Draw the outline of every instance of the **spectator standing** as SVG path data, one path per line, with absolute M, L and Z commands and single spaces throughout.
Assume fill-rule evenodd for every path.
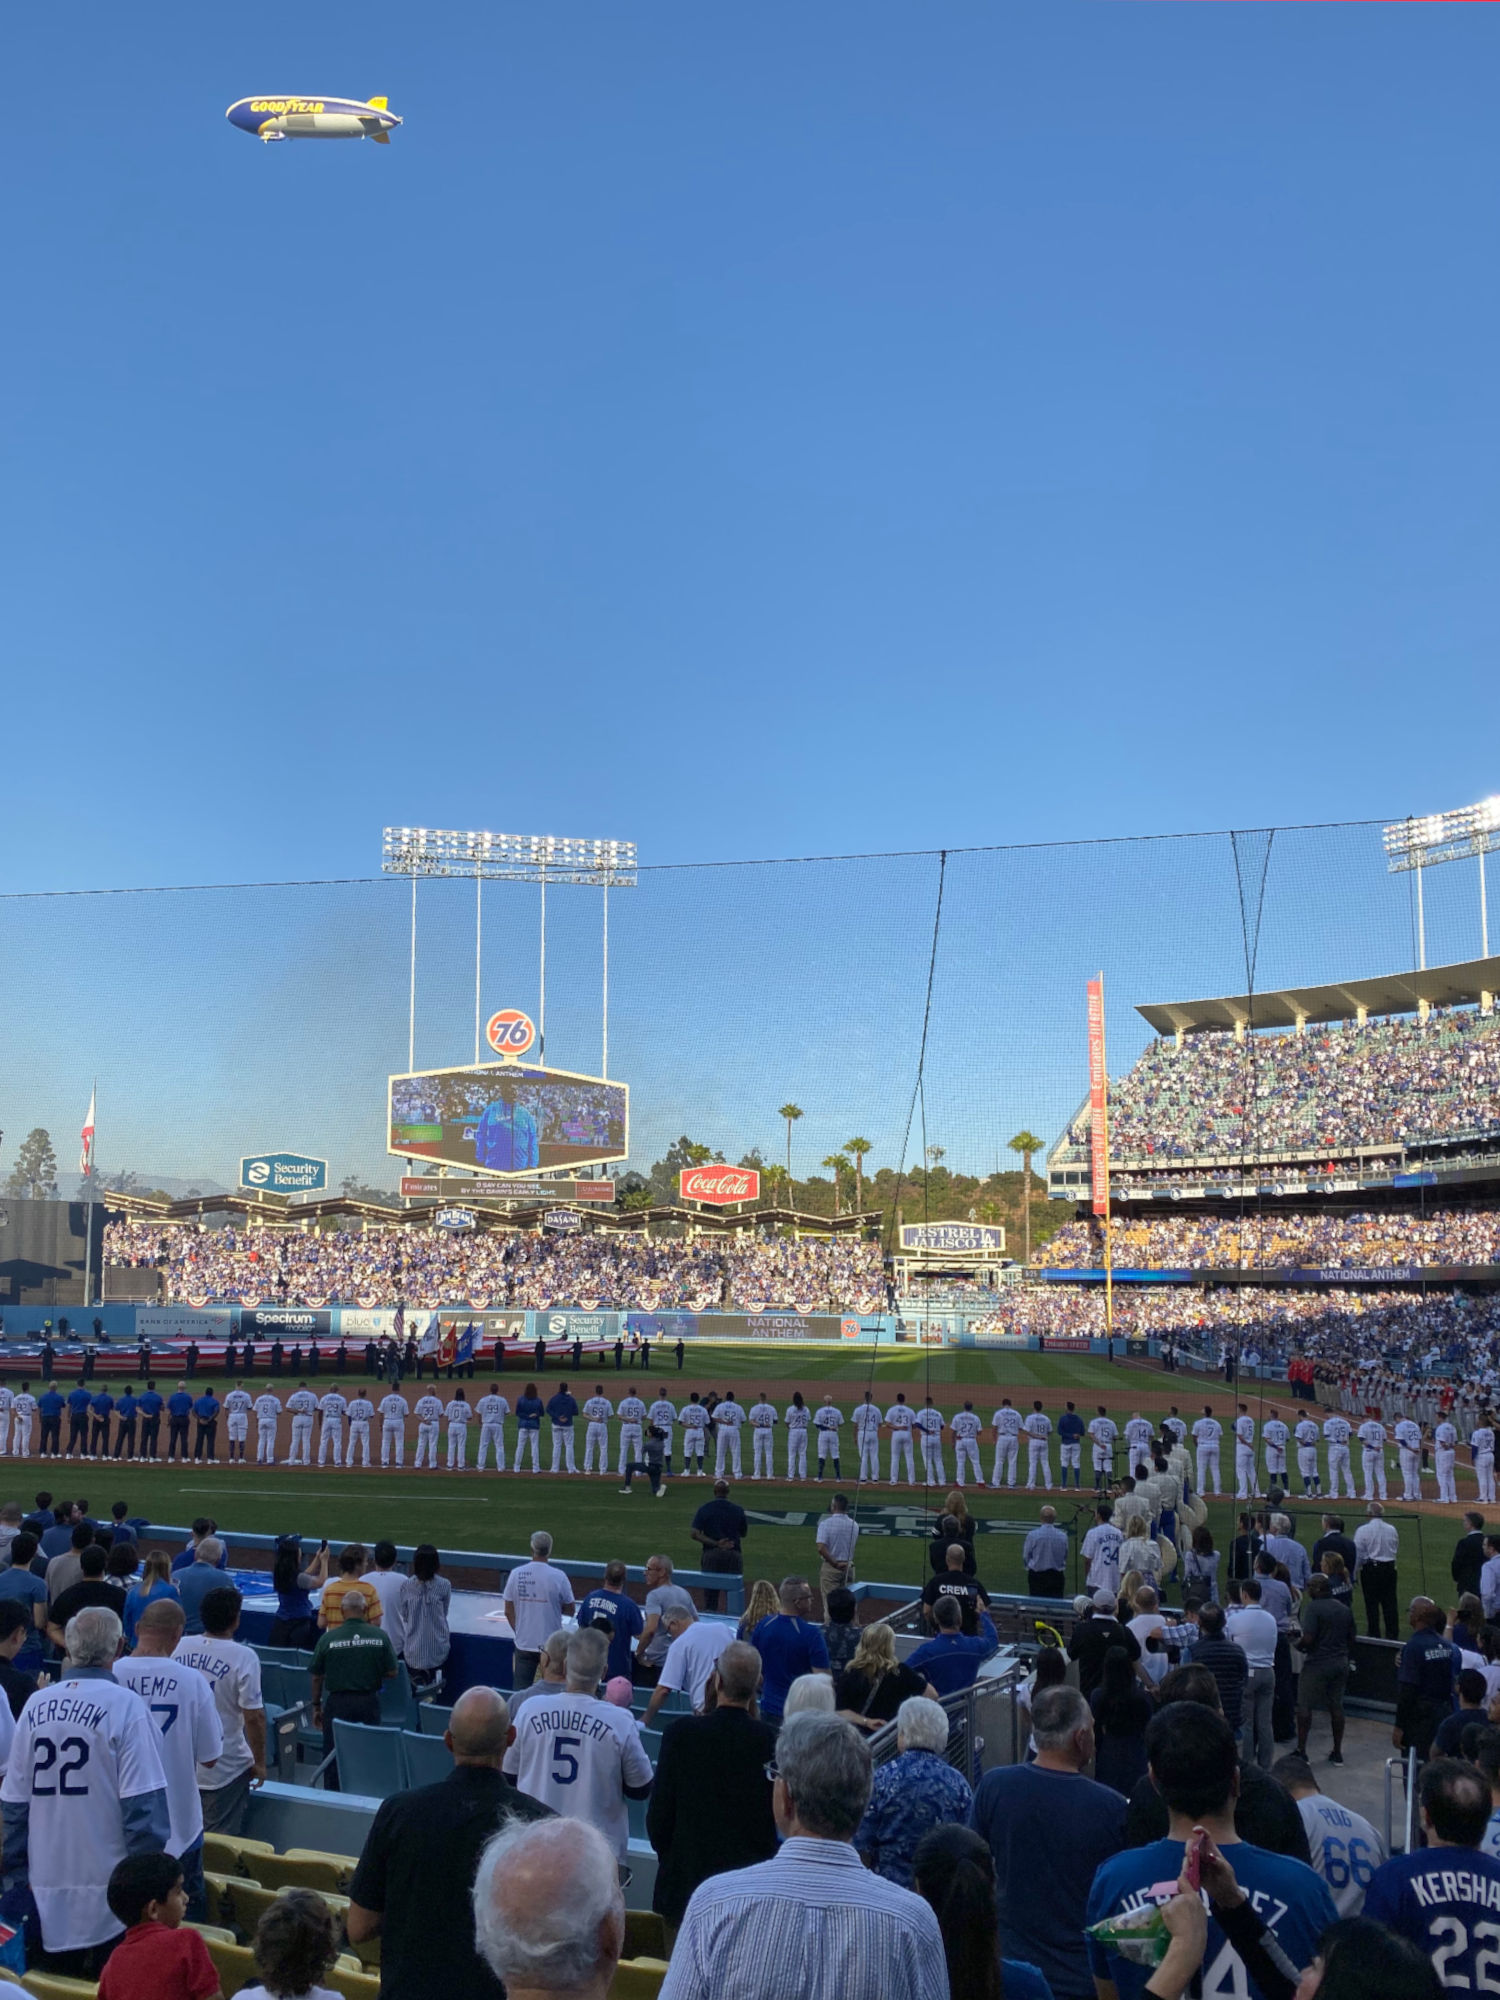
M 363 1617 L 366 1624 L 379 1626 L 382 1622 L 383 1602 L 379 1593 L 368 1590 L 361 1578 L 370 1559 L 368 1550 L 358 1542 L 345 1545 L 337 1560 L 337 1572 L 324 1586 L 318 1612 L 319 1631 L 335 1630 L 343 1622 L 345 1598 L 352 1592 L 359 1591 L 364 1603 Z
M 1355 1542 L 1344 1531 L 1344 1517 L 1325 1513 L 1321 1518 L 1324 1532 L 1314 1544 L 1311 1553 L 1311 1567 L 1318 1568 L 1327 1554 L 1332 1551 L 1340 1556 L 1351 1578 L 1354 1574 L 1358 1560 L 1358 1551 Z
M 599 1627 L 601 1621 L 607 1621 L 609 1627 L 608 1678 L 631 1678 L 634 1647 L 644 1629 L 644 1613 L 626 1593 L 627 1567 L 623 1561 L 613 1560 L 607 1564 L 601 1584 L 590 1591 L 578 1605 L 577 1621 L 580 1628 Z
M 1392 1741 L 1396 1748 L 1406 1753 L 1415 1748 L 1420 1759 L 1428 1758 L 1437 1727 L 1453 1706 L 1454 1685 L 1461 1661 L 1458 1651 L 1445 1636 L 1446 1617 L 1441 1609 L 1428 1597 L 1413 1598 L 1408 1615 L 1413 1634 L 1403 1645 L 1397 1668 L 1398 1697 Z
M 322 1588 L 327 1580 L 330 1554 L 326 1540 L 307 1569 L 302 1568 L 300 1541 L 295 1537 L 284 1537 L 278 1542 L 272 1566 L 272 1584 L 277 1596 L 277 1615 L 272 1624 L 269 1641 L 273 1647 L 310 1650 L 317 1644 L 318 1620 L 311 1593 Z
M 1101 1680 L 1090 1698 L 1096 1737 L 1095 1779 L 1127 1798 L 1146 1770 L 1146 1732 L 1155 1707 L 1125 1649 L 1118 1645 L 1106 1652 Z
M 1278 1760 L 1271 1773 L 1296 1803 L 1307 1833 L 1313 1868 L 1327 1884 L 1340 1918 L 1358 1916 L 1363 1908 L 1366 1888 L 1375 1870 L 1388 1858 L 1383 1838 L 1361 1815 L 1323 1795 L 1304 1757 L 1288 1755 Z
M 400 1611 L 400 1594 L 405 1578 L 397 1566 L 398 1559 L 396 1546 L 388 1540 L 380 1540 L 373 1547 L 373 1567 L 365 1570 L 361 1582 L 378 1597 L 381 1609 L 380 1625 L 390 1639 L 399 1658 L 403 1650 L 405 1633 Z
M 204 1829 L 234 1836 L 241 1831 L 250 1789 L 266 1779 L 266 1722 L 257 1654 L 236 1639 L 243 1599 L 236 1587 L 222 1584 L 201 1601 L 202 1637 L 185 1637 L 172 1656 L 179 1664 L 202 1672 L 212 1687 L 223 1736 L 222 1752 L 212 1765 L 200 1764 L 198 1774 Z
M 126 1856 L 112 1871 L 106 1891 L 110 1911 L 126 1929 L 106 1961 L 99 1983 L 99 2000 L 216 2000 L 220 1992 L 219 1976 L 200 1934 L 182 1923 L 190 1902 L 183 1870 L 171 1854 L 143 1852 Z
M 652 1794 L 647 1806 L 647 1834 L 659 1860 L 651 1905 L 675 1934 L 694 1889 L 707 1878 L 773 1858 L 778 1841 L 766 1765 L 775 1757 L 776 1732 L 753 1713 L 762 1667 L 754 1647 L 734 1641 L 720 1656 L 713 1673 L 716 1701 L 706 1714 L 677 1719 L 663 1737 Z
M 702 1712 L 716 1663 L 724 1650 L 734 1639 L 734 1627 L 720 1620 L 700 1620 L 695 1612 L 674 1607 L 664 1615 L 671 1642 L 658 1679 L 642 1719 L 642 1728 L 648 1728 L 671 1692 L 686 1693 L 695 1712 Z
M 197 1777 L 198 1767 L 212 1767 L 223 1749 L 223 1731 L 212 1689 L 203 1673 L 179 1663 L 173 1656 L 184 1635 L 184 1613 L 175 1599 L 160 1599 L 145 1610 L 139 1621 L 137 1652 L 114 1662 L 114 1677 L 142 1698 L 159 1733 L 158 1747 L 165 1777 L 169 1818 L 168 1852 L 180 1865 L 190 1913 L 201 1919 L 206 1912 L 203 1872 L 203 1815 Z
M 707 1572 L 740 1575 L 743 1571 L 742 1541 L 750 1528 L 743 1508 L 729 1499 L 730 1487 L 728 1480 L 721 1477 L 715 1480 L 712 1499 L 696 1510 L 691 1527 L 691 1537 L 702 1548 L 702 1569 Z M 720 1608 L 722 1594 L 718 1589 L 704 1587 L 704 1608 L 713 1613 Z M 730 1437 L 738 1450 L 738 1430 L 720 1430 L 721 1442 Z M 720 1411 L 730 1405 L 719 1405 Z
M 935 1605 L 945 1597 L 956 1601 L 962 1611 L 962 1630 L 970 1637 L 977 1633 L 981 1609 L 987 1610 L 990 1600 L 987 1592 L 977 1578 L 964 1572 L 962 1545 L 950 1545 L 946 1553 L 944 1571 L 930 1579 L 923 1588 L 922 1599 L 929 1629 L 935 1629 Z
M 1028 1533 L 1023 1544 L 1022 1558 L 1027 1574 L 1030 1595 L 1060 1599 L 1064 1594 L 1069 1543 L 1068 1536 L 1056 1523 L 1056 1511 L 1049 1505 L 1041 1509 L 1039 1519 L 1040 1525 Z
M 1329 1762 L 1343 1764 L 1342 1748 L 1345 1726 L 1343 1703 L 1357 1630 L 1351 1608 L 1332 1597 L 1327 1578 L 1320 1573 L 1309 1578 L 1307 1592 L 1301 1607 L 1298 1645 L 1304 1656 L 1297 1691 L 1297 1754 L 1305 1758 L 1313 1713 L 1323 1707 L 1329 1712 L 1333 1743 Z
M 171 1580 L 168 1559 L 164 1551 L 154 1550 L 146 1556 L 140 1580 L 127 1592 L 122 1609 L 125 1645 L 133 1650 L 140 1616 L 151 1604 L 165 1598 L 181 1604 L 178 1590 Z
M 35 1673 L 42 1664 L 42 1636 L 45 1630 L 48 1597 L 44 1578 L 36 1574 L 30 1565 L 38 1559 L 36 1538 L 24 1530 L 12 1543 L 10 1565 L 0 1572 L 0 1602 L 17 1602 L 24 1611 L 29 1630 L 15 1661 L 21 1670 Z
M 1194 1702 L 1174 1702 L 1154 1719 L 1147 1736 L 1150 1773 L 1170 1815 L 1167 1839 L 1122 1852 L 1100 1866 L 1089 1895 L 1085 1921 L 1090 1926 L 1149 1900 L 1166 1900 L 1156 1885 L 1177 1884 L 1195 1828 L 1202 1827 L 1232 1866 L 1236 1881 L 1265 1916 L 1279 1946 L 1293 1966 L 1309 1965 L 1336 1913 L 1326 1886 L 1306 1864 L 1258 1849 L 1240 1839 L 1233 1814 L 1239 1774 L 1233 1736 L 1223 1718 Z M 1092 1943 L 1087 1947 L 1095 1979 L 1111 1983 L 1121 2000 L 1139 2000 L 1150 1977 L 1150 1968 L 1130 1963 L 1105 1947 Z M 1237 1957 L 1211 1908 L 1204 1962 L 1204 1991 L 1220 1991 Z
M 531 1993 L 544 1991 L 560 2000 L 604 2000 L 612 1985 L 624 1942 L 625 1916 L 617 1869 L 607 1843 L 590 1827 L 577 1820 L 553 1820 L 545 1823 L 508 1825 L 492 1838 L 481 1860 L 472 1891 L 473 1923 L 480 1959 L 494 1981 L 494 1992 Z
M 587 1820 L 603 1834 L 621 1861 L 626 1857 L 629 1835 L 627 1800 L 650 1796 L 652 1771 L 631 1714 L 596 1696 L 608 1648 L 602 1632 L 574 1631 L 567 1647 L 567 1684 L 563 1691 L 535 1697 L 527 1703 L 504 1767 L 521 1790 L 564 1816 Z
M 515 1635 L 513 1687 L 518 1690 L 529 1684 L 535 1673 L 541 1645 L 575 1609 L 574 1593 L 568 1580 L 551 1562 L 552 1536 L 539 1530 L 530 1537 L 531 1560 L 512 1569 L 506 1581 L 502 1601 Z
M 26 1606 L 14 1599 L 0 1600 L 0 1693 L 9 1707 L 13 1718 L 18 1717 L 26 1699 L 37 1690 L 36 1675 L 17 1667 L 16 1661 L 35 1631 Z
M 662 2000 L 721 2000 L 725 1994 L 753 1992 L 759 2000 L 946 2000 L 948 1987 L 941 1935 L 930 1908 L 919 1898 L 863 1868 L 852 1842 L 870 1801 L 872 1776 L 868 1749 L 855 1731 L 834 1716 L 802 1715 L 789 1719 L 778 1737 L 773 1809 L 784 1842 L 774 1859 L 704 1881 L 690 1900 L 662 1989 Z
M 202 1606 L 207 1597 L 224 1586 L 224 1580 L 219 1571 L 224 1546 L 215 1536 L 207 1536 L 196 1545 L 193 1562 L 186 1568 L 177 1573 L 176 1585 L 186 1618 L 186 1630 L 189 1637 L 201 1636 L 205 1629 L 202 1614 Z
M 1500 1862 L 1481 1849 L 1491 1812 L 1489 1784 L 1476 1768 L 1454 1759 L 1436 1759 L 1422 1771 L 1418 1785 L 1419 1814 L 1427 1845 L 1391 1859 L 1375 1872 L 1365 1895 L 1365 1915 L 1385 1924 L 1434 1958 L 1447 1992 L 1483 1990 L 1494 1961 L 1494 1911 L 1500 1907 Z
M 934 1911 L 943 1937 L 950 1993 L 961 2000 L 1052 2000 L 1051 1988 L 1035 1966 L 1001 1956 L 993 1856 L 984 1840 L 965 1825 L 939 1823 L 921 1839 L 913 1860 L 912 1885 Z
M 414 1549 L 410 1575 L 403 1581 L 398 1599 L 403 1642 L 402 1653 L 413 1688 L 426 1688 L 438 1682 L 449 1657 L 451 1642 L 448 1614 L 452 1591 L 450 1582 L 440 1574 L 440 1556 L 434 1544 L 421 1544 Z
M 912 1698 L 931 1697 L 935 1692 L 921 1671 L 897 1660 L 893 1629 L 883 1620 L 862 1627 L 859 1643 L 849 1666 L 838 1677 L 834 1688 L 836 1710 L 855 1727 L 871 1733 L 896 1720 L 900 1709 Z
M 566 1654 L 571 1632 L 560 1628 L 545 1641 L 539 1658 L 538 1673 L 528 1687 L 512 1693 L 509 1702 L 512 1729 L 518 1728 L 522 1709 L 526 1703 L 543 1693 L 556 1691 L 566 1687 Z
M 649 1557 L 645 1569 L 646 1596 L 644 1606 L 644 1622 L 636 1654 L 637 1672 L 635 1678 L 643 1685 L 652 1685 L 658 1677 L 670 1643 L 670 1636 L 664 1624 L 665 1614 L 671 1608 L 694 1609 L 692 1598 L 687 1591 L 673 1581 L 673 1565 L 671 1559 L 663 1554 Z
M 54 1603 L 82 1578 L 82 1553 L 95 1544 L 94 1531 L 88 1522 L 77 1522 L 60 1531 L 68 1535 L 68 1546 L 48 1558 L 46 1566 L 46 1585 L 49 1604 Z M 47 1555 L 45 1536 L 41 1553 Z
M 80 1613 L 66 1632 L 69 1660 L 57 1685 L 31 1697 L 14 1726 L 0 1799 L 7 1890 L 29 1886 L 37 1906 L 43 1946 L 57 1969 L 88 1979 L 97 1976 L 106 1947 L 124 1928 L 108 1906 L 107 1889 L 114 1867 L 128 1855 L 165 1849 L 170 1829 L 166 1782 L 153 1721 L 141 1700 L 115 1680 L 112 1670 L 122 1635 L 116 1613 L 97 1607 Z
M 375 1727 L 380 1721 L 380 1689 L 383 1682 L 396 1678 L 397 1658 L 387 1635 L 367 1622 L 367 1610 L 373 1595 L 356 1586 L 342 1594 L 339 1624 L 322 1632 L 310 1666 L 314 1725 L 323 1728 L 323 1758 L 328 1758 L 335 1748 L 334 1721 L 341 1720 Z M 336 1762 L 325 1773 L 325 1789 L 339 1790 Z
M 851 1661 L 859 1644 L 860 1628 L 855 1621 L 858 1603 L 852 1591 L 837 1587 L 825 1595 L 824 1637 L 830 1660 L 830 1670 L 836 1677 Z M 751 1632 L 763 1616 L 773 1615 L 776 1608 L 776 1596 L 773 1588 L 762 1580 L 756 1583 L 755 1592 L 765 1591 L 765 1597 L 758 1605 L 753 1597 L 747 1608 L 746 1621 L 742 1621 L 742 1633 Z
M 819 1522 L 816 1533 L 817 1552 L 820 1560 L 819 1587 L 826 1607 L 830 1594 L 837 1589 L 845 1589 L 854 1581 L 854 1554 L 859 1535 L 858 1523 L 850 1516 L 847 1496 L 835 1492 L 830 1501 L 830 1513 Z
M 104 1550 L 96 1544 L 82 1551 L 80 1559 L 81 1578 L 53 1600 L 48 1613 L 48 1638 L 62 1650 L 66 1625 L 81 1611 L 88 1608 L 106 1608 L 118 1613 L 123 1609 L 123 1593 L 117 1583 L 107 1580 L 105 1573 L 107 1558 Z
M 1079 1692 L 1087 1699 L 1102 1680 L 1104 1656 L 1113 1647 L 1122 1645 L 1132 1661 L 1140 1659 L 1139 1640 L 1117 1619 L 1117 1601 L 1114 1593 L 1102 1589 L 1095 1593 L 1088 1613 L 1076 1623 L 1067 1645 L 1068 1656 L 1079 1664 Z
M 763 1670 L 762 1711 L 769 1721 L 780 1721 L 790 1684 L 802 1674 L 831 1671 L 821 1628 L 809 1621 L 814 1595 L 806 1578 L 791 1575 L 781 1581 L 778 1613 L 762 1621 L 750 1638 L 761 1657 Z
M 1261 1585 L 1255 1578 L 1241 1585 L 1242 1604 L 1229 1612 L 1225 1624 L 1227 1636 L 1244 1650 L 1248 1669 L 1245 1691 L 1241 1740 L 1247 1756 L 1268 1771 L 1275 1757 L 1273 1722 L 1276 1648 L 1279 1632 L 1276 1619 L 1261 1606 Z
M 1450 1564 L 1450 1573 L 1460 1595 L 1469 1594 L 1480 1595 L 1480 1577 L 1486 1557 L 1486 1533 L 1483 1513 L 1468 1510 L 1463 1517 L 1466 1531 L 1456 1544 Z
M 1368 1636 L 1378 1638 L 1383 1615 L 1386 1639 L 1398 1638 L 1397 1583 L 1398 1534 L 1394 1526 L 1385 1519 L 1382 1503 L 1372 1500 L 1367 1510 L 1369 1517 L 1355 1533 L 1356 1566 L 1354 1573 L 1360 1583 L 1364 1598 Z
M 1219 1601 L 1219 1573 L 1220 1557 L 1215 1547 L 1211 1531 L 1205 1524 L 1193 1530 L 1191 1546 L 1185 1551 L 1182 1559 L 1181 1580 L 1184 1593 L 1198 1592 L 1209 1602 L 1217 1605 Z
M 934 1609 L 938 1628 L 933 1638 L 914 1650 L 905 1664 L 922 1673 L 939 1698 L 958 1692 L 974 1684 L 981 1664 L 997 1650 L 999 1642 L 993 1624 L 987 1614 L 981 1617 L 979 1633 L 966 1637 L 962 1631 L 961 1607 L 953 1600 L 942 1600 Z
M 855 1846 L 868 1868 L 903 1887 L 912 1887 L 913 1859 L 920 1841 L 933 1827 L 946 1822 L 967 1827 L 973 1796 L 969 1782 L 947 1762 L 949 1728 L 947 1715 L 937 1703 L 916 1695 L 903 1701 L 896 1715 L 897 1755 L 874 1772 L 870 1801 L 855 1837 Z
M 1126 1805 L 1116 1792 L 1082 1775 L 1095 1752 L 1093 1717 L 1081 1693 L 1064 1686 L 1045 1689 L 1032 1704 L 1032 1731 L 1039 1750 L 1034 1763 L 991 1769 L 980 1779 L 969 1823 L 989 1843 L 997 1883 L 1001 1947 L 1007 1960 L 1019 1959 L 1038 1967 L 1058 2000 L 1095 2000 L 1083 1930 L 1084 1914 L 1096 1870 L 1123 1846 Z
M 1200 1607 L 1198 1622 L 1199 1636 L 1193 1648 L 1192 1663 L 1207 1670 L 1212 1676 L 1217 1690 L 1221 1712 L 1237 1737 L 1241 1728 L 1244 1692 L 1249 1671 L 1245 1649 L 1226 1636 L 1226 1619 L 1224 1609 L 1216 1603 Z

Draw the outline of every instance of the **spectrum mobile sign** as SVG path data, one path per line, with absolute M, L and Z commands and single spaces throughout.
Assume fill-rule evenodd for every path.
M 289 1152 L 278 1152 L 266 1155 L 242 1157 L 240 1173 L 240 1188 L 260 1192 L 284 1194 L 325 1191 L 327 1186 L 327 1160 Z
M 760 1175 L 758 1170 L 713 1163 L 679 1171 L 679 1198 L 713 1206 L 728 1206 L 758 1199 L 760 1190 Z

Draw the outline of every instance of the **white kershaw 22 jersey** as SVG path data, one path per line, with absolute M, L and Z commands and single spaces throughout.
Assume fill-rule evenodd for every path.
M 197 1784 L 197 1763 L 215 1761 L 223 1749 L 223 1734 L 212 1689 L 203 1674 L 170 1658 L 135 1655 L 116 1661 L 114 1676 L 144 1701 L 158 1730 L 160 1755 L 166 1776 L 171 1833 L 168 1851 L 179 1856 L 200 1837 L 203 1830 L 202 1806 Z
M 630 1712 L 597 1698 L 561 1691 L 528 1699 L 519 1713 L 516 1740 L 505 1758 L 504 1769 L 527 1795 L 562 1815 L 587 1820 L 605 1836 L 622 1860 L 627 1854 L 629 1835 L 628 1812 L 623 1787 L 642 1788 L 651 1782 L 652 1768 Z
M 995 1411 L 992 1422 L 997 1439 L 1005 1437 L 1018 1437 L 1021 1429 L 1021 1419 L 1020 1412 L 1010 1405 L 1004 1405 Z
M 167 1789 L 156 1729 L 143 1701 L 112 1677 L 66 1680 L 30 1696 L 17 1723 L 0 1798 L 6 1805 L 26 1806 L 29 1873 L 47 1951 L 78 1950 L 102 1942 L 118 1928 L 104 1901 L 109 1877 L 126 1852 L 121 1803 Z

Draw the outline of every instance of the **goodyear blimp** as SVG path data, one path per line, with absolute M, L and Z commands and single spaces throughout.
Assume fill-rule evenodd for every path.
M 225 115 L 231 124 L 268 142 L 296 139 L 350 139 L 369 138 L 388 145 L 391 130 L 401 125 L 402 119 L 390 111 L 386 96 L 362 100 L 333 97 L 267 96 L 248 97 L 230 105 Z

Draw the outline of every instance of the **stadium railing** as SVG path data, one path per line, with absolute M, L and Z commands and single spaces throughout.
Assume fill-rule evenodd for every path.
M 987 1768 L 1019 1762 L 1024 1751 L 1017 1695 L 1027 1676 L 1026 1662 L 1016 1660 L 997 1673 L 978 1679 L 971 1687 L 942 1698 L 939 1704 L 950 1719 L 947 1761 L 974 1784 Z M 897 1755 L 897 1726 L 893 1722 L 870 1736 L 871 1757 L 878 1767 Z

